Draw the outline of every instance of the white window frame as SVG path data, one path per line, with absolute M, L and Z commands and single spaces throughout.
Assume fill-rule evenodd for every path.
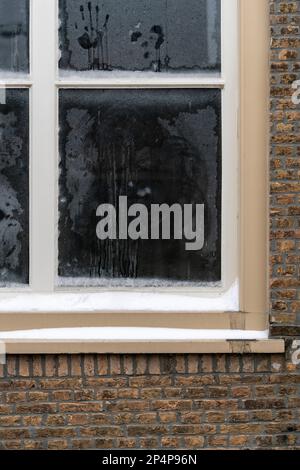
M 17 289 L 2 289 L 1 297 L 4 301 L 7 293 L 15 293 L 16 302 L 12 303 L 14 311 L 19 305 L 24 310 L 23 297 L 29 297 L 25 304 L 31 311 L 29 294 L 51 294 L 51 303 L 55 310 L 65 310 L 65 305 L 61 304 L 62 292 L 72 295 L 78 310 L 89 310 L 91 303 L 98 302 L 105 309 L 122 310 L 125 301 L 130 310 L 197 311 L 239 311 L 238 258 L 238 143 L 237 135 L 238 123 L 238 0 L 222 0 L 222 75 L 201 73 L 187 74 L 146 73 L 142 74 L 128 73 L 128 78 L 115 79 L 105 72 L 100 73 L 98 78 L 77 77 L 59 76 L 58 63 L 58 0 L 31 0 L 30 23 L 31 23 L 30 54 L 31 73 L 28 78 L 18 79 L 17 74 L 10 86 L 24 86 L 30 88 L 30 114 L 31 118 L 30 137 L 30 282 L 28 287 Z M 153 288 L 116 289 L 98 288 L 66 288 L 56 287 L 56 279 L 58 252 L 58 176 L 59 166 L 58 143 L 58 90 L 62 88 L 116 88 L 216 88 L 222 90 L 222 249 L 222 282 L 220 287 L 158 288 L 154 292 Z M 82 292 L 93 294 L 91 299 L 82 300 Z M 35 299 L 35 308 L 44 308 L 38 304 Z M 3 304 L 0 300 L 0 311 Z
M 222 0 L 222 76 L 202 74 L 187 75 L 145 74 L 141 83 L 134 76 L 113 82 L 108 74 L 82 81 L 68 77 L 58 78 L 58 0 L 31 0 L 31 74 L 27 77 L 14 77 L 0 84 L 4 87 L 28 87 L 30 93 L 30 285 L 21 289 L 0 290 L 0 340 L 7 339 L 8 352 L 28 353 L 103 352 L 135 353 L 144 352 L 221 352 L 283 352 L 285 343 L 280 340 L 268 340 L 267 252 L 267 201 L 267 172 L 268 94 L 268 0 Z M 56 288 L 58 217 L 58 89 L 63 88 L 182 88 L 218 88 L 222 90 L 222 288 L 109 289 L 68 289 Z

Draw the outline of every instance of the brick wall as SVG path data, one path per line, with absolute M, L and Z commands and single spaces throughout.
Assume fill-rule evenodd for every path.
M 49 356 L 10 356 L 6 365 L 0 368 L 0 447 L 7 449 L 134 448 L 240 448 L 300 448 L 300 375 L 299 371 L 300 327 L 300 281 L 299 277 L 300 245 L 300 185 L 299 180 L 300 158 L 300 106 L 293 105 L 291 99 L 292 92 L 291 83 L 300 77 L 300 1 L 286 2 L 277 0 L 270 2 L 272 35 L 271 56 L 271 163 L 270 167 L 271 189 L 270 208 L 271 232 L 271 330 L 273 335 L 286 338 L 287 350 L 286 355 L 209 355 L 119 356 L 115 355 Z
M 0 412 L 0 431 L 1 447 L 8 449 L 32 449 L 158 448 L 264 448 L 268 447 L 291 448 L 300 447 L 299 392 L 300 375 L 296 373 L 294 365 L 287 362 L 282 355 L 170 355 L 160 356 L 76 355 L 71 357 L 63 356 L 9 357 L 0 386 L 1 399 Z
M 300 134 L 300 105 L 296 106 L 292 101 L 292 83 L 300 78 L 300 0 L 288 3 L 277 1 L 271 3 L 271 32 L 272 36 L 271 55 L 271 164 L 270 168 L 271 196 L 270 200 L 271 210 L 271 319 L 273 334 L 287 335 L 285 334 L 300 335 L 300 281 L 299 277 L 300 257 Z

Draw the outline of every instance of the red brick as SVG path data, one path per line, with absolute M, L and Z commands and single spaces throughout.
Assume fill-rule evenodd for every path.
M 220 432 L 226 434 L 247 434 L 258 433 L 262 432 L 263 428 L 261 424 L 257 423 L 237 423 L 239 424 L 233 423 L 235 424 L 224 424 L 220 425 Z
M 20 356 L 19 359 L 19 375 L 22 376 L 27 377 L 30 375 L 29 364 L 28 356 Z
M 73 426 L 80 426 L 85 425 L 89 423 L 89 415 L 87 414 L 77 414 L 71 415 L 67 414 L 69 415 L 64 415 L 67 419 L 67 423 Z M 91 416 L 93 416 L 92 414 Z
M 42 450 L 44 445 L 45 444 L 41 441 L 33 440 L 26 440 L 25 438 L 23 445 L 23 449 L 26 450 Z
M 53 439 L 48 441 L 48 449 L 51 450 L 64 450 L 68 448 L 68 442 L 67 440 L 59 439 Z
M 43 389 L 51 390 L 60 389 L 80 389 L 82 386 L 82 379 L 71 377 L 73 378 L 69 378 L 51 379 L 53 378 L 45 379 L 40 379 L 39 384 L 39 386 Z
M 42 367 L 42 361 L 41 356 L 35 355 L 34 355 L 32 359 L 33 376 L 38 377 L 42 376 L 43 372 Z
M 112 412 L 127 411 L 134 411 L 147 410 L 149 406 L 147 402 L 143 401 L 133 400 L 119 400 L 115 402 L 106 402 L 105 406 L 107 410 Z
M 56 359 L 54 355 L 47 355 L 45 359 L 45 368 L 46 376 L 51 377 L 55 376 L 56 374 Z
M 159 421 L 163 423 L 171 423 L 176 422 L 177 418 L 177 416 L 176 412 L 159 412 L 158 415 Z M 183 413 L 181 419 L 184 420 L 183 415 Z
M 94 376 L 95 374 L 95 365 L 94 356 L 90 354 L 89 355 L 85 355 L 83 359 L 84 369 L 84 374 L 87 376 Z
M 40 426 L 42 424 L 43 416 L 44 415 L 31 415 L 27 416 L 24 416 L 22 417 L 23 421 L 23 426 L 34 427 Z
M 9 415 L 11 416 L 0 416 L 0 428 L 8 426 L 9 427 L 17 426 L 21 425 L 22 417 L 17 415 L 13 416 Z
M 95 440 L 95 448 L 98 449 L 110 449 L 115 447 L 115 442 L 113 439 L 107 438 L 98 438 L 96 439 Z M 91 448 L 93 447 L 92 444 L 88 443 L 90 444 L 86 445 L 86 448 Z M 90 442 L 92 441 L 87 441 Z
M 204 355 L 202 358 L 202 372 L 207 373 L 212 372 L 213 370 L 212 356 L 210 355 Z
M 237 400 L 233 400 L 227 399 L 229 400 L 195 400 L 194 405 L 195 409 L 214 410 L 221 409 L 221 410 L 225 409 L 228 410 L 232 409 L 236 409 L 238 408 L 238 404 Z
M 189 354 L 187 358 L 188 370 L 189 373 L 193 374 L 198 373 L 199 369 L 199 364 L 198 355 L 190 354 Z
M 204 447 L 205 441 L 204 437 L 200 436 L 197 437 L 195 436 L 191 437 L 184 437 L 183 442 L 184 440 L 184 447 L 186 447 L 188 449 L 199 449 Z
M 68 357 L 69 356 L 61 355 L 60 355 L 58 359 L 58 376 L 66 376 L 69 374 Z
M 7 356 L 7 374 L 10 376 L 16 376 L 17 374 L 17 368 L 18 360 L 17 356 Z
M 107 378 L 101 377 L 87 377 L 85 380 L 87 388 L 88 387 L 96 387 L 94 388 L 106 387 L 104 388 L 112 387 L 116 388 L 125 387 L 127 383 L 127 379 L 122 377 L 105 377 Z
M 29 391 L 28 394 L 28 401 L 41 402 L 45 402 L 47 401 L 49 397 L 49 393 L 48 392 L 34 391 Z
M 148 361 L 148 366 L 149 374 L 158 375 L 160 372 L 160 359 L 158 355 L 150 355 Z
M 217 354 L 215 357 L 216 365 L 215 369 L 217 373 L 218 372 L 226 372 L 226 355 L 222 354 L 224 355 Z
M 94 403 L 90 402 L 86 403 L 80 402 L 82 403 L 63 403 L 59 404 L 59 410 L 62 412 L 97 412 L 102 411 L 103 405 L 100 403 Z
M 19 413 L 55 413 L 56 411 L 56 405 L 55 403 L 49 404 L 51 403 L 24 403 L 22 404 L 17 404 L 16 407 L 16 412 Z
M 205 420 L 210 423 L 220 423 L 225 421 L 225 414 L 224 412 L 220 412 L 208 411 L 205 416 Z M 202 417 L 202 413 L 200 416 Z
M 28 429 L 20 428 L 10 428 L 4 427 L 6 428 L 0 429 L 0 439 L 19 439 L 30 438 L 30 432 Z
M 192 401 L 190 400 L 154 400 L 151 405 L 151 409 L 158 410 L 190 410 L 192 406 Z
M 95 440 L 91 439 L 73 439 L 72 442 L 72 449 L 79 450 L 89 449 L 93 449 L 96 447 L 96 443 Z M 114 442 L 111 440 L 102 440 L 108 443 L 109 444 Z M 98 443 L 97 448 L 99 448 L 100 447 Z
M 129 386 L 132 387 L 139 387 L 137 388 L 144 387 L 161 387 L 168 386 L 172 384 L 172 380 L 171 377 L 158 375 L 159 376 L 150 376 L 130 377 L 129 380 Z
M 185 356 L 183 355 L 178 355 L 180 354 L 176 355 L 176 360 L 175 358 L 176 364 L 176 372 L 179 373 L 185 373 L 186 369 L 186 365 Z
M 64 426 L 66 423 L 66 416 L 64 415 L 54 414 L 56 415 L 50 415 L 46 417 L 45 424 L 48 426 Z
M 6 397 L 7 403 L 17 403 L 21 402 L 26 401 L 26 391 L 22 392 L 11 392 L 6 394 Z
M 209 436 L 208 438 L 208 442 L 209 446 L 214 447 L 222 448 L 223 447 L 227 447 L 227 443 L 228 439 L 226 436 L 218 435 L 214 435 L 216 436 Z
M 242 435 L 240 436 L 230 436 L 229 439 L 229 446 L 238 447 L 242 447 L 246 445 L 249 439 L 249 436 Z
M 180 446 L 180 438 L 172 436 L 164 436 L 163 438 L 162 436 L 161 443 L 163 448 L 171 448 L 178 449 Z
M 192 375 L 190 376 L 185 376 L 183 377 L 179 376 L 175 377 L 175 385 L 178 386 L 189 386 L 193 387 L 194 386 L 209 385 L 213 385 L 215 382 L 214 377 L 211 375 Z M 170 379 L 169 382 L 170 384 Z
M 239 356 L 230 356 L 229 359 L 229 372 L 236 373 L 240 372 L 240 360 Z
M 144 426 L 138 425 L 140 426 L 134 425 L 136 426 L 129 425 L 127 429 L 128 431 L 128 436 L 142 436 L 149 435 L 147 436 L 154 435 L 162 435 L 166 434 L 168 430 L 167 426 L 163 425 L 157 425 L 153 426 L 153 425 Z
M 41 428 L 35 429 L 35 433 L 36 437 L 41 438 L 47 438 L 70 437 L 76 437 L 77 434 L 76 429 L 63 427 L 62 428 L 58 427 L 53 427 L 55 428 L 49 427 L 45 427 L 47 428 Z
M 99 375 L 107 375 L 108 373 L 109 367 L 108 360 L 108 356 L 106 355 L 98 355 L 97 358 L 97 367 Z
M 116 448 L 120 450 L 121 449 L 131 449 L 136 448 L 136 439 L 132 438 L 118 438 L 120 439 L 116 439 Z
M 55 390 L 51 392 L 51 396 L 52 400 L 59 401 L 65 401 L 72 400 L 74 395 L 74 392 L 69 390 Z
M 136 371 L 137 375 L 144 375 L 147 371 L 147 356 L 145 355 L 139 355 L 136 360 Z
M 158 443 L 158 439 L 154 437 L 145 437 L 147 438 L 142 437 L 139 441 L 141 449 L 156 449 L 160 448 L 160 445 Z
M 86 427 L 82 427 L 80 430 L 80 435 L 84 437 L 116 437 L 123 436 L 124 434 L 124 430 L 119 426 L 90 426 Z
M 251 391 L 250 387 L 246 386 L 241 386 L 239 387 L 232 387 L 231 391 L 232 395 L 234 398 L 241 397 L 250 397 L 251 395 Z
M 71 374 L 74 376 L 81 376 L 82 374 L 82 359 L 81 355 L 72 355 L 71 360 Z
M 162 394 L 162 388 L 145 388 L 147 389 L 142 389 L 138 392 L 140 392 L 140 398 L 143 399 L 148 399 L 161 398 Z
M 120 355 L 117 355 L 115 354 L 110 356 L 110 373 L 113 375 L 120 375 L 121 373 L 121 362 Z
M 109 415 L 105 412 L 102 413 L 95 413 L 87 415 L 75 415 L 70 417 L 71 420 L 76 417 L 77 420 L 79 416 L 82 416 L 81 420 L 83 420 L 85 416 L 88 420 L 90 424 L 99 425 L 101 425 L 118 424 L 115 422 L 117 417 Z
M 127 375 L 131 375 L 135 372 L 134 371 L 133 357 L 129 355 L 124 355 L 123 360 L 124 373 Z

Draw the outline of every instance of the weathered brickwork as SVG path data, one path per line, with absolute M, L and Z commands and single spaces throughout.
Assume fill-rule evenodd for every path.
M 300 188 L 300 105 L 293 104 L 292 96 L 295 91 L 292 87 L 293 82 L 300 79 L 300 1 L 286 2 L 276 1 L 271 3 L 271 34 L 272 38 L 271 49 L 271 151 L 270 174 L 271 248 L 271 321 L 273 334 L 286 335 L 300 335 Z
M 0 447 L 7 449 L 32 449 L 161 448 L 271 448 L 300 448 L 300 375 L 296 373 L 296 367 L 280 355 L 168 355 L 160 356 L 77 355 L 73 356 L 10 356 L 7 364 L 2 372 L 4 376 L 0 383 Z
M 272 335 L 286 338 L 287 350 L 286 355 L 137 355 L 9 356 L 6 365 L 0 367 L 0 449 L 115 449 L 136 448 L 159 449 L 262 449 L 266 448 L 300 449 L 300 280 L 299 275 L 300 253 L 300 106 L 292 103 L 292 82 L 300 78 L 300 1 L 284 2 L 277 0 L 271 2 L 271 99 L 270 194 L 271 327 Z

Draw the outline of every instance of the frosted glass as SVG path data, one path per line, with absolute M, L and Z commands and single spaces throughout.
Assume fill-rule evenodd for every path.
M 0 0 L 0 72 L 12 72 L 29 73 L 29 0 Z
M 1 89 L 0 94 L 0 286 L 12 287 L 16 284 L 28 284 L 29 276 L 29 185 L 28 163 L 29 141 L 29 92 L 25 89 Z
M 60 0 L 60 28 L 59 32 L 61 53 L 60 64 L 60 69 L 72 71 L 103 70 L 109 71 L 113 70 L 169 72 L 176 71 L 220 71 L 220 0 L 108 0 L 104 1 Z
M 221 281 L 221 91 L 212 89 L 176 90 L 76 90 L 60 90 L 60 112 L 59 251 L 59 274 L 61 283 L 92 285 L 112 284 L 147 285 L 167 285 L 173 282 L 186 283 L 208 283 Z M 142 204 L 150 210 L 153 204 L 205 204 L 205 240 L 203 248 L 195 251 L 187 251 L 184 239 L 153 239 L 101 240 L 96 236 L 97 218 L 97 207 L 102 204 L 110 204 L 117 207 L 120 196 L 127 196 L 129 208 L 132 204 Z

